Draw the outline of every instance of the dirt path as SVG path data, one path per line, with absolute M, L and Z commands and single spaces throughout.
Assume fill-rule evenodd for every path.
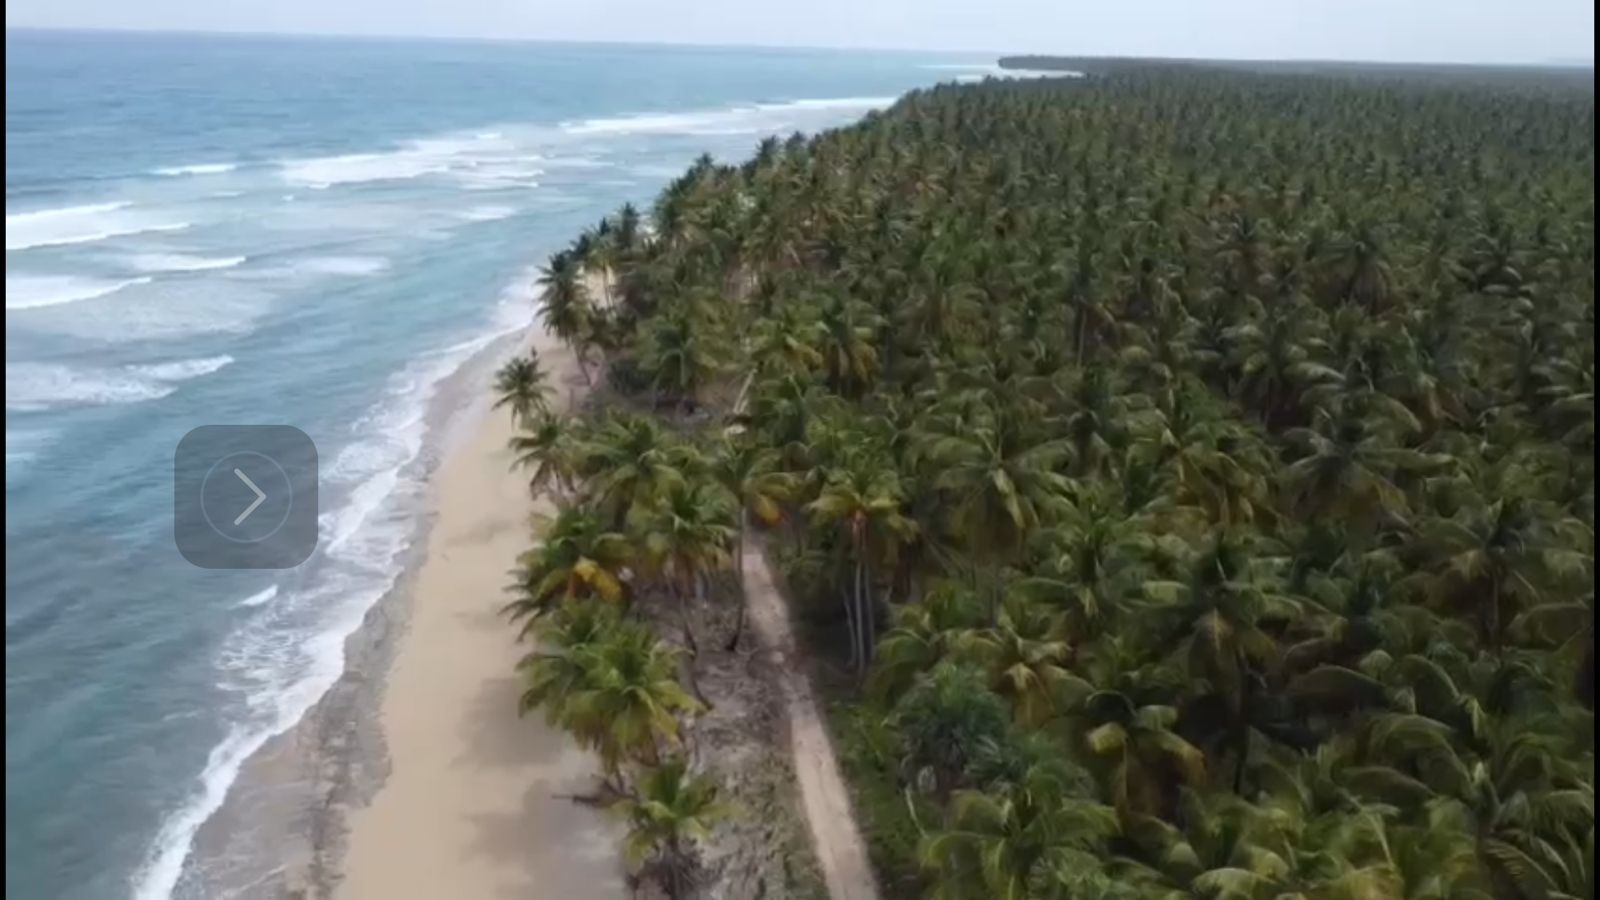
M 855 823 L 847 792 L 808 679 L 800 663 L 785 604 L 759 546 L 750 546 L 742 563 L 746 595 L 753 627 L 764 648 L 771 653 L 780 677 L 791 735 L 794 766 L 815 850 L 832 900 L 877 900 L 878 894 L 865 847 Z

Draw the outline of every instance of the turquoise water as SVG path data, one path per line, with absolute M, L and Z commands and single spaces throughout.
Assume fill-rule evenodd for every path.
M 197 828 L 221 803 L 242 762 L 270 736 L 292 725 L 340 673 L 343 639 L 392 582 L 413 529 L 430 438 L 422 414 L 437 384 L 476 350 L 529 317 L 530 269 L 584 225 L 626 201 L 644 203 L 700 151 L 737 160 L 763 136 L 844 124 L 910 88 L 983 72 L 987 61 L 954 55 L 568 45 L 8 32 L 6 42 L 6 890 L 29 899 L 173 896 Z M 189 567 L 171 541 L 171 453 L 185 431 L 206 423 L 291 423 L 318 442 L 322 461 L 321 546 L 307 563 L 289 572 L 210 572 Z

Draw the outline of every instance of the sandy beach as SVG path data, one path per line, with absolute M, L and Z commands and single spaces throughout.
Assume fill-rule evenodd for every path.
M 335 895 L 353 900 L 405 897 L 546 898 L 553 900 L 607 900 L 626 896 L 619 851 L 621 831 L 601 812 L 560 797 L 589 790 L 598 761 L 535 715 L 518 719 L 515 706 L 521 687 L 513 666 L 529 648 L 514 641 L 515 631 L 499 612 L 515 557 L 529 546 L 528 516 L 542 505 L 529 498 L 524 477 L 511 469 L 509 414 L 490 408 L 487 387 L 470 414 L 466 431 L 444 457 L 433 483 L 434 520 L 415 582 L 410 615 L 382 696 L 379 721 L 390 764 L 389 776 L 367 806 L 350 811 L 346 849 Z M 535 326 L 529 336 L 567 403 L 583 385 L 572 353 Z

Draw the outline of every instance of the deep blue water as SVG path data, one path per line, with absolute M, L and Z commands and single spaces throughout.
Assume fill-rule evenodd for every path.
M 304 713 L 340 672 L 342 640 L 395 578 L 421 495 L 414 473 L 429 440 L 422 413 L 436 385 L 493 336 L 528 320 L 530 269 L 582 227 L 628 200 L 643 204 L 700 151 L 738 160 L 763 136 L 844 124 L 910 88 L 982 71 L 987 60 L 951 55 L 574 45 L 11 32 L 6 37 L 6 892 L 25 898 L 167 897 L 175 891 L 194 831 L 220 803 L 245 757 Z M 287 572 L 203 572 L 180 559 L 171 541 L 171 456 L 180 436 L 201 423 L 297 424 L 318 443 L 322 462 L 321 547 L 305 565 Z

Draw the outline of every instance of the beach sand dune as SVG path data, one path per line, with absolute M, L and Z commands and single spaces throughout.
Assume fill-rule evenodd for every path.
M 528 517 L 535 509 L 522 474 L 510 470 L 510 425 L 505 411 L 483 412 L 461 442 L 447 453 L 434 481 L 436 516 L 416 581 L 411 615 L 384 692 L 379 718 L 392 768 L 369 806 L 351 812 L 345 857 L 335 896 L 349 900 L 408 898 L 549 898 L 553 900 L 608 900 L 627 896 L 619 853 L 620 829 L 599 810 L 573 803 L 563 795 L 591 792 L 598 763 L 566 734 L 546 726 L 537 714 L 518 719 L 515 707 L 520 688 L 513 666 L 529 648 L 515 641 L 515 630 L 499 612 L 516 556 L 529 546 Z M 536 328 L 533 341 L 556 386 L 581 383 L 572 354 Z

